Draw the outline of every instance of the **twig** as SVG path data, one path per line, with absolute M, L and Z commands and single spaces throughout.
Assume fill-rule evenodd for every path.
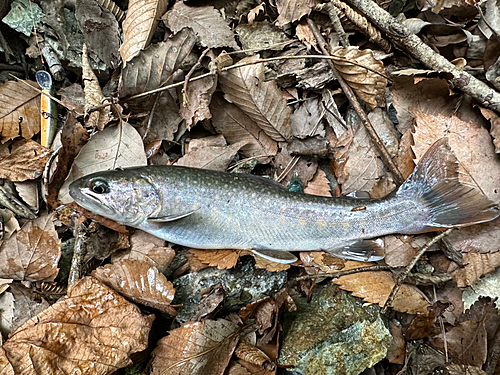
M 363 33 L 369 37 L 371 41 L 379 45 L 385 52 L 389 52 L 391 50 L 391 46 L 389 42 L 383 38 L 381 34 L 367 19 L 347 5 L 347 4 L 339 0 L 331 0 L 331 2 L 335 7 L 339 8 L 352 23 Z
M 338 12 L 340 11 L 338 7 L 334 6 L 332 2 L 328 2 L 326 3 L 318 4 L 315 9 L 319 11 L 324 10 L 327 12 L 341 44 L 345 48 L 349 47 L 350 45 L 347 34 L 346 34 L 339 17 Z
M 313 278 L 338 278 L 342 276 L 353 274 L 361 272 L 381 271 L 390 270 L 391 268 L 390 266 L 374 265 L 375 266 L 360 267 L 352 269 L 346 270 L 341 270 L 337 272 L 331 273 L 323 273 L 312 275 L 306 275 L 298 277 L 294 280 L 300 281 L 301 280 L 305 280 Z
M 81 232 L 81 225 L 78 224 L 78 216 L 76 215 L 72 218 L 73 224 L 73 234 L 75 239 L 74 250 L 70 269 L 68 279 L 68 285 L 72 285 L 76 283 L 81 277 L 85 255 L 86 255 L 86 248 L 83 243 L 83 235 Z
M 453 77 L 450 81 L 455 87 L 479 101 L 483 105 L 500 113 L 500 93 L 474 77 L 468 73 L 458 68 L 441 55 L 435 52 L 416 35 L 410 32 L 410 30 L 371 0 L 346 0 L 347 3 L 354 7 L 372 21 L 381 31 L 385 32 L 387 36 L 397 47 L 407 51 L 412 56 L 420 61 L 430 69 L 441 72 L 451 73 Z
M 197 61 L 187 74 L 184 81 L 182 92 L 182 96 L 183 98 L 182 103 L 183 107 L 187 107 L 189 102 L 189 98 L 187 96 L 187 89 L 188 83 L 192 75 L 194 74 L 195 70 L 201 67 L 201 62 L 206 55 L 210 50 L 210 48 L 206 48 L 202 53 Z
M 342 61 L 361 67 L 390 80 L 390 78 L 385 75 L 380 73 L 369 67 L 346 58 L 333 55 L 295 55 L 291 56 L 284 56 L 262 59 L 232 65 L 221 69 L 220 71 L 222 72 L 241 67 L 256 64 L 282 60 L 303 59 L 310 58 L 331 60 Z M 152 90 L 126 98 L 125 101 L 128 101 L 144 97 L 156 93 L 178 87 L 183 86 L 184 81 L 182 81 Z M 215 75 L 216 73 L 209 72 L 189 79 L 189 82 L 191 82 Z
M 418 261 L 429 248 L 434 244 L 452 232 L 454 228 L 450 228 L 436 236 L 422 247 L 402 273 L 397 277 L 397 281 L 384 305 L 384 306 L 381 312 L 384 314 L 388 311 L 387 310 L 392 304 L 397 293 L 404 282 L 406 278 Z
M 370 121 L 358 101 L 353 91 L 336 69 L 334 65 L 330 60 L 328 62 L 333 72 L 346 96 L 360 118 L 382 160 L 392 174 L 394 181 L 397 185 L 401 185 L 405 180 L 394 163 L 385 146 L 374 129 Z M 307 22 L 315 37 L 321 50 L 325 54 L 329 55 L 328 47 L 320 31 L 314 22 L 308 17 Z

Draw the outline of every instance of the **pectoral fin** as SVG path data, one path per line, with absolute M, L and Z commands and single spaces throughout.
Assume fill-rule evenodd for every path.
M 199 210 L 199 208 L 197 208 L 192 210 L 169 215 L 162 216 L 156 217 L 149 217 L 147 220 L 150 222 L 169 222 L 181 219 L 190 215 Z
M 383 259 L 385 255 L 383 247 L 384 244 L 382 239 L 378 239 L 374 240 L 359 240 L 340 248 L 325 250 L 335 256 L 342 258 L 355 260 L 362 261 L 377 261 Z
M 260 250 L 252 249 L 252 253 L 263 258 L 273 262 L 286 264 L 293 263 L 297 261 L 297 257 L 296 257 L 291 253 L 287 251 L 283 250 L 279 250 L 259 249 Z

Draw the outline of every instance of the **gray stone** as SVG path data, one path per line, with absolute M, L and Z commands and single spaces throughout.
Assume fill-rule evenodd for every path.
M 287 275 L 286 271 L 278 272 L 270 272 L 264 269 L 255 268 L 254 263 L 254 258 L 247 256 L 240 259 L 235 267 L 231 269 L 220 270 L 214 267 L 205 268 L 197 272 L 190 273 L 177 279 L 173 282 L 176 292 L 173 304 L 182 303 L 181 307 L 177 308 L 178 314 L 176 318 L 180 323 L 184 323 L 191 316 L 197 311 L 198 305 L 201 299 L 201 292 L 206 289 L 216 284 L 221 283 L 225 292 L 225 298 L 223 308 L 226 311 L 237 311 L 244 306 L 267 296 L 272 296 L 283 287 L 287 279 Z
M 385 326 L 379 312 L 380 308 L 375 305 L 364 305 L 362 301 L 332 284 L 316 289 L 309 304 L 306 298 L 295 299 L 297 311 L 285 314 L 284 331 L 284 336 L 278 360 L 279 365 L 286 366 L 293 366 L 289 373 L 308 375 L 335 375 L 340 374 L 355 375 L 374 365 L 385 357 L 392 340 L 389 330 Z

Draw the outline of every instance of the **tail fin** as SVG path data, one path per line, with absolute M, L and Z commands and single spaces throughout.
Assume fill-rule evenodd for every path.
M 442 138 L 431 146 L 421 159 L 414 171 L 396 193 L 397 196 L 413 196 L 421 202 L 431 213 L 427 225 L 430 230 L 439 228 L 460 227 L 490 221 L 500 216 L 500 208 L 477 190 L 471 187 L 461 184 L 458 179 L 458 161 L 448 145 L 447 138 Z

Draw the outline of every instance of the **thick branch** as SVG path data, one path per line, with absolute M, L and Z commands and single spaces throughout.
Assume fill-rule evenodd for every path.
M 451 73 L 454 77 L 450 82 L 456 87 L 477 100 L 487 107 L 500 113 L 500 93 L 490 87 L 466 72 L 457 68 L 444 57 L 436 53 L 428 46 L 416 35 L 412 33 L 401 23 L 394 18 L 387 12 L 381 8 L 373 0 L 344 0 L 349 4 L 355 8 L 369 19 L 381 30 L 386 34 L 397 47 L 406 51 L 429 68 L 438 71 Z

